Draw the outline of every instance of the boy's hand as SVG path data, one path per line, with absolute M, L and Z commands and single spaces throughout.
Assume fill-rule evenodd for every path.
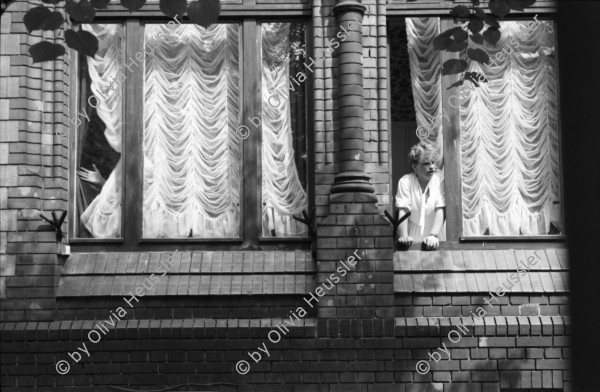
M 426 237 L 423 242 L 425 250 L 436 250 L 439 246 L 439 239 L 433 235 L 429 235 L 431 236 Z
M 409 236 L 399 237 L 398 241 L 401 245 L 407 248 L 410 247 L 413 241 L 413 238 Z

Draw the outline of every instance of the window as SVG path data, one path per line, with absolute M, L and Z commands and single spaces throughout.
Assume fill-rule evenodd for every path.
M 292 217 L 308 209 L 309 175 L 306 98 L 307 82 L 291 82 L 306 61 L 306 22 L 264 22 L 248 21 L 214 24 L 207 29 L 191 24 L 170 25 L 129 20 L 123 24 L 111 23 L 82 26 L 99 38 L 100 48 L 95 58 L 80 58 L 79 71 L 80 113 L 73 122 L 78 128 L 72 193 L 74 202 L 73 237 L 102 240 L 117 240 L 129 243 L 157 240 L 206 240 L 257 241 L 261 238 L 305 238 L 308 229 Z
M 460 149 L 462 181 L 463 236 L 518 236 L 560 234 L 562 230 L 558 126 L 554 29 L 553 23 L 546 21 L 537 23 L 522 22 L 501 22 L 502 39 L 495 48 L 487 50 L 492 59 L 489 66 L 470 61 L 469 70 L 485 75 L 489 82 L 482 84 L 480 89 L 470 89 L 464 85 L 460 87 Z
M 446 200 L 446 239 L 451 240 L 464 240 L 548 238 L 564 233 L 561 185 L 557 79 L 554 24 L 551 20 L 500 21 L 502 36 L 496 46 L 480 45 L 469 39 L 469 47 L 483 49 L 491 58 L 489 65 L 468 61 L 467 72 L 478 72 L 488 80 L 476 87 L 468 81 L 457 85 L 458 77 L 442 76 L 442 64 L 449 59 L 468 59 L 464 52 L 440 52 L 433 49 L 433 39 L 443 31 L 459 25 L 450 20 L 435 18 L 408 18 L 390 23 L 392 92 L 392 138 L 394 191 L 400 177 L 410 171 L 410 167 L 403 163 L 411 146 L 421 141 L 429 143 L 439 155 L 438 165 L 445 180 Z M 402 94 L 395 90 L 407 85 L 412 86 L 412 94 Z

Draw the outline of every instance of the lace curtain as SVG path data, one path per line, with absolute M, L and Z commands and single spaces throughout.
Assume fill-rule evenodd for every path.
M 240 114 L 239 30 L 238 24 L 217 24 L 207 29 L 194 25 L 171 26 L 159 24 L 147 24 L 145 30 L 145 51 L 150 52 L 152 47 L 155 51 L 146 57 L 144 92 L 144 176 L 143 225 L 144 237 L 237 237 L 239 233 L 241 140 L 236 135 Z
M 440 32 L 440 18 L 406 18 L 406 25 L 412 87 L 417 123 L 417 136 L 424 142 L 431 144 L 438 155 L 437 166 L 443 169 L 443 134 L 442 123 L 443 119 L 442 96 L 441 52 L 434 49 L 433 40 Z
M 237 133 L 241 117 L 239 24 L 215 24 L 207 30 L 195 25 L 170 26 L 157 24 L 147 24 L 144 31 L 146 59 L 139 71 L 144 73 L 144 96 L 139 99 L 139 110 L 143 110 L 143 157 L 138 160 L 144 166 L 143 209 L 143 237 L 150 238 L 200 237 L 205 238 L 240 236 L 240 209 L 242 141 Z M 292 120 L 292 100 L 288 88 L 290 74 L 289 53 L 295 49 L 290 46 L 290 23 L 269 23 L 261 25 L 263 58 L 263 112 L 255 114 L 262 120 L 262 165 L 263 235 L 291 236 L 306 234 L 305 226 L 294 220 L 292 216 L 307 208 L 307 196 L 297 171 Z M 121 50 L 124 39 L 121 27 L 117 25 L 88 25 L 83 27 L 99 37 L 100 49 L 95 59 L 87 58 L 92 90 L 98 101 L 98 116 L 106 125 L 105 135 L 111 147 L 120 153 L 122 146 L 122 85 L 124 64 Z M 82 222 L 94 238 L 108 238 L 120 236 L 122 185 L 121 164 L 120 160 L 98 195 L 81 216 Z M 268 98 L 277 89 L 280 101 Z M 279 107 L 270 106 L 270 102 L 283 102 Z
M 96 25 L 82 25 L 83 29 L 95 35 L 99 41 L 99 49 L 95 57 L 86 57 L 90 81 L 90 89 L 95 97 L 88 100 L 89 104 L 96 107 L 95 112 L 105 126 L 104 135 L 110 147 L 118 153 L 122 153 L 122 92 L 123 60 L 122 52 L 124 43 L 123 30 L 120 25 Z M 99 194 L 87 205 L 83 203 L 84 210 L 80 217 L 80 221 L 94 238 L 117 238 L 121 236 L 121 210 L 122 162 L 120 158 L 115 167 L 108 177 Z M 81 181 L 78 177 L 77 182 L 81 188 Z M 85 133 L 79 139 L 85 140 Z M 87 134 L 87 126 L 82 131 Z
M 472 89 L 467 81 L 460 89 L 461 166 L 463 203 L 463 235 L 532 235 L 559 232 L 562 226 L 560 211 L 560 190 L 557 113 L 556 74 L 553 31 L 548 22 L 501 22 L 502 38 L 495 47 L 479 46 L 470 41 L 470 46 L 483 48 L 491 57 L 496 58 L 496 53 L 504 51 L 506 58 L 486 66 L 475 62 L 469 62 L 469 70 L 484 74 L 490 82 Z M 429 79 L 425 86 L 413 82 L 416 110 L 440 117 L 438 104 L 430 95 L 439 83 L 438 77 L 441 73 L 441 64 L 436 62 L 429 65 L 411 57 L 411 67 L 420 72 L 426 66 L 422 79 Z M 415 18 L 406 23 L 409 36 L 409 52 L 413 44 L 420 53 L 425 53 L 437 31 L 433 27 L 438 21 Z
M 292 93 L 289 89 L 290 77 L 290 23 L 266 23 L 261 25 L 262 39 L 262 143 L 262 163 L 263 179 L 262 183 L 263 215 L 263 235 L 270 236 L 273 231 L 277 237 L 305 235 L 307 230 L 305 225 L 293 219 L 293 215 L 300 215 L 307 207 L 307 194 L 300 180 L 296 164 L 291 122 L 291 113 Z M 278 97 L 269 99 L 275 90 Z M 278 107 L 271 105 L 280 103 Z

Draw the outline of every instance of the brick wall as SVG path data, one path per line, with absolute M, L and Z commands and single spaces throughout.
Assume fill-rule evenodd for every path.
M 93 326 L 92 322 L 55 322 L 5 323 L 2 330 L 3 344 L 2 364 L 4 371 L 1 382 L 3 389 L 71 390 L 68 386 L 77 385 L 76 391 L 109 390 L 111 386 L 134 386 L 143 390 L 159 389 L 189 383 L 196 390 L 234 391 L 383 391 L 415 392 L 424 391 L 500 392 L 510 388 L 521 390 L 570 390 L 571 378 L 567 367 L 570 356 L 568 326 L 562 318 L 551 324 L 525 330 L 512 322 L 473 327 L 467 319 L 452 319 L 453 324 L 437 318 L 399 318 L 391 331 L 376 329 L 374 323 L 364 323 L 358 329 L 342 322 L 336 334 L 310 319 L 293 328 L 277 344 L 268 341 L 268 334 L 281 320 L 265 323 L 258 320 L 226 320 L 218 321 L 202 319 L 121 321 L 95 344 L 87 341 L 87 335 Z M 250 360 L 250 373 L 242 375 L 235 373 L 235 364 L 242 359 L 249 360 L 248 352 L 254 352 L 260 345 L 270 352 L 257 362 Z M 91 354 L 74 363 L 67 355 L 82 347 L 82 342 L 87 342 L 85 349 Z M 70 360 L 70 372 L 61 376 L 56 376 L 55 363 L 60 360 Z M 468 330 L 458 338 L 450 333 L 461 321 Z M 427 360 L 431 363 L 429 372 L 416 370 L 416 363 Z M 448 351 L 451 359 L 442 351 L 438 347 Z M 439 359 L 433 352 L 441 352 Z M 29 346 L 28 354 L 22 349 Z
M 28 53 L 29 47 L 43 39 L 59 43 L 62 39 L 54 36 L 54 32 L 34 32 L 27 35 L 23 21 L 23 17 L 28 9 L 39 5 L 42 1 L 17 1 L 12 4 L 2 16 L 2 28 L 0 36 L 0 127 L 0 246 L 0 297 L 3 305 L 0 314 L 0 320 L 51 320 L 54 304 L 54 297 L 59 269 L 58 249 L 52 229 L 38 215 L 43 212 L 50 216 L 48 211 L 67 208 L 67 139 L 55 133 L 65 132 L 68 114 L 68 56 L 56 62 L 33 63 Z
M 544 263 L 531 273 L 531 279 L 501 299 L 482 319 L 468 316 L 484 303 L 488 290 L 512 269 L 511 263 L 532 250 L 425 252 L 393 253 L 391 227 L 380 213 L 390 203 L 387 105 L 386 0 L 364 0 L 367 10 L 363 25 L 365 164 L 376 191 L 374 196 L 355 192 L 330 196 L 330 189 L 338 170 L 337 59 L 329 58 L 314 74 L 315 183 L 318 224 L 316 261 L 306 252 L 224 252 L 218 257 L 204 257 L 209 252 L 191 252 L 178 258 L 164 285 L 148 294 L 96 344 L 89 343 L 88 334 L 98 320 L 106 320 L 109 312 L 124 304 L 123 298 L 153 271 L 153 262 L 167 254 L 81 253 L 67 258 L 57 255 L 61 251 L 49 226 L 39 219 L 39 212 L 67 208 L 67 139 L 56 135 L 66 124 L 69 113 L 68 57 L 53 64 L 32 65 L 27 50 L 40 36 L 25 34 L 22 19 L 26 10 L 40 1 L 17 1 L 2 17 L 0 61 L 0 279 L 1 387 L 5 390 L 112 390 L 116 387 L 145 390 L 170 388 L 181 384 L 180 390 L 249 391 L 385 391 L 502 392 L 510 390 L 571 391 L 568 306 L 565 283 L 568 270 L 564 250 L 544 249 Z M 327 41 L 336 36 L 338 26 L 332 10 L 335 0 L 312 0 L 314 53 L 323 57 Z M 354 251 L 362 258 L 312 309 L 303 300 L 323 284 Z M 72 365 L 69 374 L 59 375 L 54 365 L 87 341 L 91 355 Z M 269 332 L 284 323 L 301 304 L 307 311 L 277 344 L 269 341 Z M 256 363 L 247 355 L 265 342 L 271 355 Z M 244 358 L 252 368 L 246 376 L 236 373 L 235 365 Z M 428 360 L 430 371 L 419 373 L 418 364 Z M 462 325 L 460 340 L 451 333 Z M 387 6 L 400 7 L 400 1 L 390 1 Z M 448 348 L 448 360 L 440 348 Z

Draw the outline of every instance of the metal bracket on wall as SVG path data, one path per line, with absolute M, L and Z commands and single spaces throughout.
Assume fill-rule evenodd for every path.
M 294 214 L 293 218 L 298 221 L 306 225 L 308 229 L 308 233 L 312 240 L 312 256 L 315 261 L 316 259 L 316 249 L 317 251 L 316 242 L 316 230 L 315 211 L 314 207 L 309 215 L 306 210 L 301 211 L 304 219 L 297 217 Z
M 56 240 L 57 242 L 61 242 L 63 237 L 63 233 L 61 227 L 66 217 L 67 213 L 67 211 L 62 211 L 60 218 L 58 218 L 55 211 L 51 212 L 53 220 L 51 220 L 42 213 L 40 213 L 40 217 L 50 224 L 56 232 Z
M 395 209 L 394 214 L 393 218 L 392 216 L 386 209 L 384 212 L 386 216 L 386 217 L 392 225 L 393 227 L 393 236 L 395 247 L 396 250 L 400 250 L 397 238 L 398 229 L 399 225 L 411 215 L 410 211 L 401 218 L 399 217 L 400 211 L 399 209 Z
M 313 208 L 309 216 L 306 210 L 302 211 L 302 212 L 304 219 L 297 217 L 294 214 L 293 218 L 298 221 L 304 224 L 308 227 L 308 233 L 311 238 L 314 238 L 316 234 L 316 228 L 314 216 L 315 216 L 315 208 Z

